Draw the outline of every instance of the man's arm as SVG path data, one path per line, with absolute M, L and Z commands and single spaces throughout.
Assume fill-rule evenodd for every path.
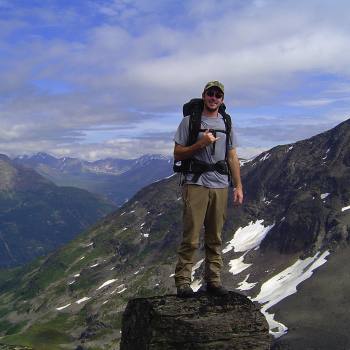
M 214 137 L 212 133 L 207 130 L 206 130 L 201 138 L 194 144 L 190 146 L 183 146 L 179 144 L 175 143 L 174 152 L 174 157 L 175 161 L 179 161 L 184 160 L 190 158 L 196 153 L 203 148 L 217 141 L 219 138 Z
M 235 188 L 233 195 L 233 197 L 234 203 L 238 204 L 242 204 L 243 200 L 243 188 L 241 180 L 240 171 L 240 165 L 238 157 L 235 148 L 234 148 L 228 151 L 228 164 L 230 168 L 231 174 Z

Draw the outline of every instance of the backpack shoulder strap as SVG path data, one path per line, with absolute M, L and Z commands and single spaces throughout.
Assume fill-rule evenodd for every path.
M 226 106 L 223 104 L 222 104 L 219 109 L 219 113 L 223 116 L 223 120 L 225 124 L 226 142 L 227 146 L 231 144 L 232 142 L 230 135 L 231 134 L 232 126 L 231 116 L 227 113 L 226 112 Z
M 197 139 L 201 124 L 201 117 L 203 109 L 203 100 L 199 98 L 195 98 L 184 104 L 183 109 L 183 116 L 188 116 L 190 117 L 189 122 L 189 138 L 187 146 L 188 145 L 189 146 L 195 143 Z

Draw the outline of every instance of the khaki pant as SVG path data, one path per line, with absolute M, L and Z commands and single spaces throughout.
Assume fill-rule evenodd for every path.
M 206 282 L 220 284 L 220 272 L 223 265 L 221 255 L 221 233 L 226 216 L 227 206 L 228 188 L 212 189 L 197 185 L 185 185 L 183 191 L 184 208 L 183 213 L 183 239 L 178 251 L 178 260 L 175 271 L 175 283 L 177 287 L 186 283 L 191 284 L 191 276 L 195 253 L 199 245 L 199 238 L 201 229 L 204 224 L 205 231 L 204 239 L 205 245 L 205 273 L 204 278 Z

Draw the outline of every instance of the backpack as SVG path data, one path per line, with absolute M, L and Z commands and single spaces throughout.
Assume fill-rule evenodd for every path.
M 226 145 L 225 160 L 214 164 L 208 164 L 191 158 L 185 160 L 174 162 L 173 170 L 184 175 L 188 173 L 194 173 L 196 174 L 194 182 L 198 181 L 199 176 L 206 171 L 217 171 L 223 174 L 228 174 L 230 179 L 229 169 L 227 165 L 227 149 L 231 142 L 230 134 L 232 128 L 232 124 L 230 115 L 226 113 L 226 107 L 223 103 L 219 109 L 219 113 L 222 115 L 225 126 L 225 130 L 218 130 L 210 129 L 209 131 L 216 135 L 217 132 L 225 133 L 226 137 Z M 183 117 L 190 116 L 189 123 L 189 138 L 187 146 L 194 144 L 197 140 L 199 132 L 204 132 L 205 130 L 201 128 L 201 117 L 204 106 L 202 98 L 194 98 L 183 105 Z M 215 144 L 214 142 L 212 152 L 215 153 Z

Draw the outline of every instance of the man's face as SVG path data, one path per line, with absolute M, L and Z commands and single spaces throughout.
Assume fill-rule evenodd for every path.
M 223 102 L 224 95 L 221 90 L 215 87 L 211 88 L 210 88 L 204 92 L 202 96 L 204 103 L 205 108 L 210 112 L 217 112 L 220 106 Z

